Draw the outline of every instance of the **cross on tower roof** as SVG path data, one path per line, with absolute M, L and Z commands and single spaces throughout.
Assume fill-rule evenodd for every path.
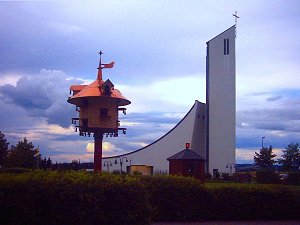
M 237 19 L 240 17 L 237 15 L 237 11 L 234 12 L 236 13 L 232 15 L 235 17 L 235 24 L 237 24 Z
M 237 27 L 237 19 L 240 18 L 237 14 L 237 11 L 234 12 L 236 13 L 232 15 L 235 17 L 235 37 L 237 37 L 237 29 L 236 31 Z

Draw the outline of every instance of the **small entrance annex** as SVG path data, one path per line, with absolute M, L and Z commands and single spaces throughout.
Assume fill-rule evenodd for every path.
M 198 154 L 192 150 L 190 148 L 190 143 L 186 143 L 186 149 L 183 150 L 173 155 L 166 159 L 169 161 L 169 174 L 176 175 L 188 176 L 192 176 L 198 179 L 202 182 L 204 182 L 205 170 L 205 160 Z

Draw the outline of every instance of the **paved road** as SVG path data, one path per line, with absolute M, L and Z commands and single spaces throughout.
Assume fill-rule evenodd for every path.
M 202 222 L 178 222 L 170 223 L 172 222 L 160 223 L 155 223 L 151 225 L 300 225 L 300 221 L 204 221 Z

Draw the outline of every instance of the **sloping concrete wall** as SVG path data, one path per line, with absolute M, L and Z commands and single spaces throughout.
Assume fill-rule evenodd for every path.
M 118 159 L 118 164 L 114 164 L 115 159 L 119 157 L 119 158 L 125 157 L 128 159 L 128 163 L 124 158 L 123 163 L 123 171 L 126 171 L 126 166 L 130 165 L 130 161 L 132 165 L 144 165 L 153 166 L 154 173 L 160 171 L 164 172 L 168 172 L 169 168 L 169 164 L 166 159 L 172 155 L 184 149 L 187 142 L 191 143 L 191 149 L 199 154 L 203 155 L 205 151 L 204 143 L 205 137 L 205 104 L 195 101 L 195 103 L 188 113 L 186 115 L 175 127 L 162 137 L 156 141 L 149 145 L 143 148 L 126 154 L 103 158 L 103 161 L 111 162 L 113 166 L 109 167 L 110 171 L 116 170 L 120 170 L 120 165 Z M 102 169 L 106 172 L 106 167 Z

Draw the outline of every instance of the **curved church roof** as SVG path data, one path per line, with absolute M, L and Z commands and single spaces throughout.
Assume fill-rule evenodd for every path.
M 102 158 L 105 159 L 110 159 L 127 156 L 140 152 L 152 151 L 156 149 L 155 145 L 160 145 L 162 144 L 158 144 L 164 140 L 167 140 L 167 142 L 171 141 L 170 136 L 175 132 L 180 130 L 180 132 L 187 133 L 179 127 L 191 119 L 193 124 L 194 127 L 195 125 L 195 120 L 200 120 L 199 115 L 200 111 L 200 107 L 205 107 L 205 103 L 202 103 L 197 100 L 196 99 L 194 104 L 191 108 L 186 114 L 174 127 L 161 137 L 156 140 L 148 145 L 139 149 L 128 152 L 123 154 L 104 157 Z M 178 144 L 182 145 L 187 142 L 183 142 Z M 180 138 L 176 138 L 176 142 L 179 141 Z M 170 151 L 174 152 L 172 153 L 176 152 L 176 149 Z M 199 140 L 199 137 L 194 138 Z M 165 159 L 169 156 L 167 155 Z M 182 135 L 180 136 L 184 136 L 186 135 Z M 193 137 L 191 137 L 192 141 Z M 202 132 L 199 130 L 198 130 L 198 131 Z M 184 140 L 187 141 L 189 140 Z M 152 148 L 154 149 L 149 149 Z

